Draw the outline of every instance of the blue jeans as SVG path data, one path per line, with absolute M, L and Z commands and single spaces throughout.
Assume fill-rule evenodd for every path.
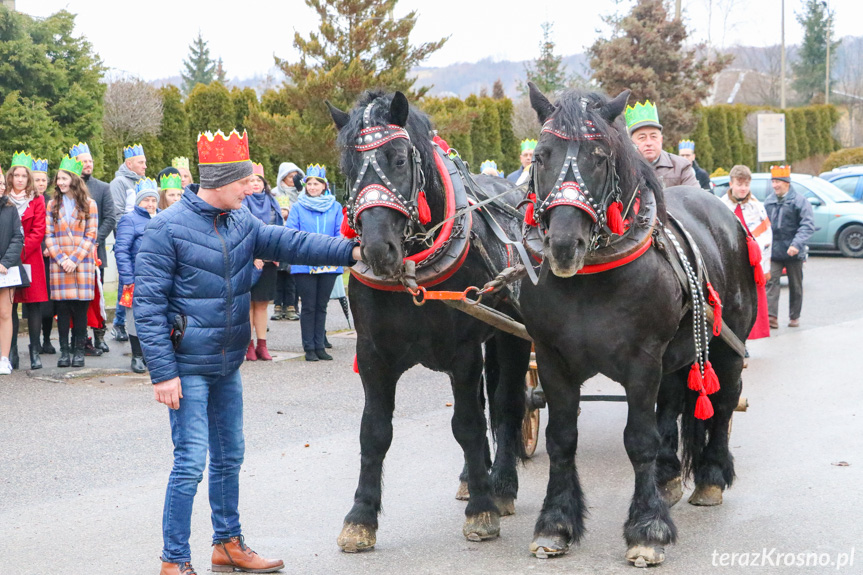
M 163 560 L 175 563 L 191 561 L 191 552 L 189 542 L 193 501 L 199 484 L 202 479 L 209 449 L 209 496 L 214 534 L 214 542 L 241 535 L 238 507 L 240 469 L 244 456 L 242 400 L 242 383 L 239 371 L 235 370 L 225 376 L 185 376 L 181 378 L 182 394 L 179 410 L 169 410 L 174 453 L 174 463 L 168 483 L 163 514 Z
M 123 291 L 124 287 L 123 285 L 118 285 L 117 304 L 115 308 L 115 316 L 113 322 L 113 326 L 125 326 L 126 308 L 120 305 L 119 304 Z

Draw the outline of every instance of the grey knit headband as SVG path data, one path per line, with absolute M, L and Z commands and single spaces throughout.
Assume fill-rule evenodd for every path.
M 247 177 L 253 175 L 253 167 L 251 161 L 245 161 L 236 163 L 212 165 L 203 164 L 199 165 L 200 187 L 206 189 L 214 189 L 229 184 Z

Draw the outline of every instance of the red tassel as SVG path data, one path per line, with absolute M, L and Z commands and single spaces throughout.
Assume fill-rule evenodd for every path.
M 760 264 L 753 266 L 753 270 L 756 286 L 762 286 L 766 285 L 766 279 L 762 268 Z
M 608 226 L 612 233 L 618 235 L 622 235 L 624 232 L 624 224 L 621 212 L 622 204 L 619 202 L 612 202 L 607 209 L 606 217 Z
M 751 235 L 747 237 L 747 243 L 749 259 L 750 265 L 754 267 L 760 263 L 762 259 L 761 249 L 754 237 Z
M 694 414 L 697 419 L 705 420 L 710 418 L 715 414 L 711 402 L 704 391 L 702 391 L 696 403 L 695 412 Z
M 712 306 L 714 315 L 713 330 L 713 335 L 717 337 L 720 336 L 722 327 L 722 303 L 717 292 L 709 282 L 707 282 L 708 298 L 708 303 Z
M 357 237 L 357 232 L 351 227 L 351 223 L 348 220 L 348 207 L 344 206 L 342 209 L 342 222 L 339 226 L 339 232 L 345 237 L 349 239 Z
M 354 373 L 359 373 L 358 360 L 356 353 L 355 356 L 353 364 L 353 369 Z
M 691 367 L 688 377 L 688 386 L 690 390 L 697 391 L 702 391 L 704 383 L 702 377 L 700 369 L 700 364 L 696 361 Z
M 527 205 L 525 216 L 525 222 L 528 226 L 535 227 L 538 225 L 534 215 L 536 196 L 534 193 L 529 193 L 527 197 L 530 201 Z
M 450 148 L 445 140 L 436 135 L 433 138 L 433 142 L 437 144 L 442 150 L 445 154 L 449 153 Z
M 710 361 L 709 360 L 705 362 L 704 387 L 705 392 L 709 395 L 719 391 L 720 387 L 718 377 Z
M 420 224 L 425 225 L 431 221 L 431 214 L 429 206 L 426 197 L 425 192 L 421 190 L 418 194 L 417 203 L 418 217 Z

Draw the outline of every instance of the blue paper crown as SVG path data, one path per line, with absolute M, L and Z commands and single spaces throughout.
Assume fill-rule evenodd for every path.
M 308 165 L 306 172 L 306 176 L 304 181 L 307 181 L 308 177 L 313 177 L 325 180 L 327 176 L 326 171 L 326 166 L 318 164 Z
M 483 162 L 482 161 L 480 168 L 480 173 L 483 173 L 487 168 L 491 168 L 495 170 L 496 171 L 498 170 L 496 162 L 493 160 L 487 160 Z
M 695 145 L 694 141 L 690 140 L 681 140 L 679 143 L 679 151 L 688 150 L 695 151 Z
M 159 189 L 157 182 L 153 178 L 144 177 L 139 180 L 136 184 L 135 189 L 136 194 L 142 191 L 147 190 L 151 190 L 158 193 Z
M 33 159 L 32 166 L 32 171 L 35 172 L 48 173 L 48 159 Z
M 124 159 L 128 159 L 139 156 L 143 156 L 145 155 L 143 147 L 141 144 L 134 144 L 124 148 Z
M 69 154 L 70 157 L 75 158 L 82 154 L 91 154 L 90 148 L 87 143 L 79 142 L 70 149 Z

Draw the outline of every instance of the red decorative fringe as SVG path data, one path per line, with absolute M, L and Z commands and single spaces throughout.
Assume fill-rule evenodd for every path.
M 427 202 L 426 196 L 424 191 L 420 190 L 418 194 L 417 202 L 418 216 L 419 222 L 424 225 L 431 221 L 431 215 L 429 206 Z
M 762 268 L 760 263 L 753 267 L 754 278 L 757 286 L 764 286 L 766 283 L 766 279 Z
M 705 420 L 710 418 L 715 414 L 711 402 L 704 391 L 702 391 L 699 396 L 698 400 L 697 400 L 694 414 L 697 419 Z
M 621 202 L 613 202 L 608 206 L 606 215 L 608 227 L 615 235 L 622 235 L 624 232 L 624 224 L 621 212 L 622 206 Z
M 762 259 L 761 249 L 754 237 L 750 235 L 747 238 L 747 243 L 749 258 L 750 265 L 754 267 L 754 266 L 759 265 Z
M 526 198 L 531 201 L 527 205 L 525 216 L 525 223 L 532 227 L 536 227 L 538 223 L 535 218 L 534 212 L 535 208 L 536 195 L 534 193 L 530 193 Z
M 358 359 L 356 353 L 355 356 L 353 364 L 353 369 L 354 373 L 359 373 L 358 363 Z
M 719 391 L 720 387 L 718 377 L 710 361 L 709 360 L 705 362 L 704 387 L 705 392 L 709 395 Z
M 708 298 L 708 303 L 713 309 L 714 316 L 713 335 L 717 337 L 720 336 L 722 327 L 722 303 L 718 294 L 709 281 L 707 282 Z
M 349 221 L 347 215 L 347 207 L 343 207 L 343 218 L 340 227 L 340 232 L 342 236 L 348 239 L 354 239 L 358 234 L 354 229 L 350 227 Z
M 442 150 L 445 154 L 449 153 L 450 148 L 445 140 L 436 135 L 433 138 L 433 142 L 437 144 Z
M 702 391 L 704 384 L 700 369 L 700 364 L 696 361 L 691 367 L 688 377 L 688 386 L 690 390 L 697 391 Z

